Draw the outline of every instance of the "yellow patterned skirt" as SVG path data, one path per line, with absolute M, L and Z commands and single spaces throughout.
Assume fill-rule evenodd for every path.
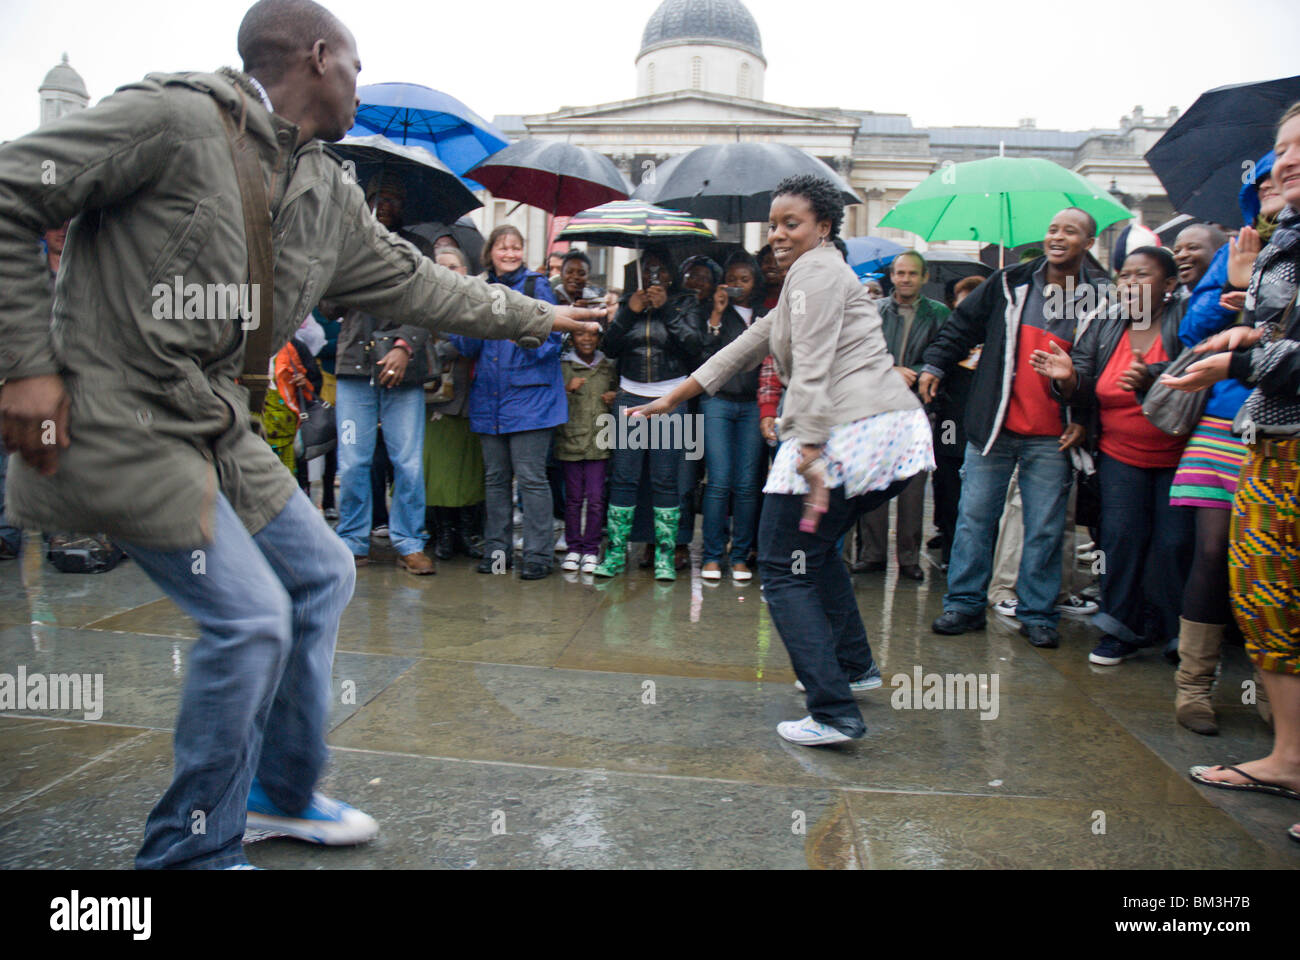
M 1259 668 L 1268 672 L 1300 675 L 1300 440 L 1262 440 L 1249 447 L 1236 488 L 1231 525 L 1229 563 L 1232 609 L 1245 639 L 1247 653 Z

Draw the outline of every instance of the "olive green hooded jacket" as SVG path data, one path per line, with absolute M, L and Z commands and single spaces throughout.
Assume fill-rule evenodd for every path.
M 242 370 L 247 312 L 239 309 L 239 290 L 250 282 L 240 191 L 220 110 L 230 110 L 256 144 L 268 188 L 275 260 L 274 346 L 281 346 L 322 297 L 379 317 L 480 338 L 539 340 L 549 335 L 554 315 L 550 305 L 442 268 L 384 229 L 366 207 L 362 190 L 318 140 L 297 147 L 298 127 L 267 110 L 246 76 L 227 68 L 215 73 L 153 75 L 120 89 L 93 108 L 67 116 L 0 148 L 0 380 L 61 373 L 70 397 L 70 448 L 61 451 L 57 474 L 46 478 L 12 456 L 5 509 L 12 521 L 30 528 L 94 531 L 154 549 L 183 550 L 211 541 L 218 490 L 226 496 L 252 534 L 281 512 L 296 489 L 295 480 L 249 425 L 247 390 L 235 382 Z M 42 231 L 72 219 L 53 299 L 39 242 Z M 242 303 L 256 309 L 257 300 L 246 288 Z

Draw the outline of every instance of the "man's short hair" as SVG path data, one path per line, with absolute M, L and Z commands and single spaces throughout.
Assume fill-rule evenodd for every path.
M 237 47 L 245 73 L 256 74 L 266 82 L 275 83 L 282 77 L 291 57 L 310 50 L 318 39 L 332 44 L 341 42 L 345 36 L 343 24 L 329 10 L 312 0 L 260 0 L 247 11 L 238 31 Z
M 1072 206 L 1063 209 L 1062 213 L 1066 210 L 1073 211 L 1080 213 L 1085 220 L 1087 236 L 1091 238 L 1097 236 L 1097 223 L 1095 219 L 1091 214 L 1079 207 Z
M 893 263 L 904 257 L 910 257 L 914 258 L 922 276 L 928 275 L 928 264 L 923 255 L 918 251 L 914 249 L 910 249 L 896 255 L 893 262 L 890 267 L 890 272 L 893 273 Z

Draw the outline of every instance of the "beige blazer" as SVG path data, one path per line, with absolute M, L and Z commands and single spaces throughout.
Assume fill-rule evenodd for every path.
M 905 383 L 885 345 L 879 312 L 858 278 L 832 245 L 822 245 L 802 255 L 789 269 L 777 307 L 751 325 L 747 331 L 694 372 L 693 376 L 711 395 L 735 373 L 755 367 L 770 353 L 774 357 L 782 384 L 786 387 L 780 430 L 781 439 L 797 438 L 800 443 L 819 444 L 826 442 L 832 427 L 884 412 L 917 409 L 921 403 Z

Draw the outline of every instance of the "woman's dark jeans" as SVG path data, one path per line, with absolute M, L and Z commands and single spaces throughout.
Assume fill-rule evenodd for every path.
M 643 463 L 648 460 L 650 473 L 653 507 L 670 508 L 679 506 L 678 481 L 679 464 L 685 457 L 685 449 L 628 449 L 617 446 L 617 434 L 610 459 L 610 505 L 628 507 L 636 505 L 638 487 L 641 480 Z M 620 390 L 612 414 L 621 420 L 627 416 L 624 410 L 651 403 L 653 398 L 639 397 Z M 676 412 L 664 416 L 680 419 L 682 413 Z M 680 428 L 673 430 L 672 436 L 681 437 Z M 652 434 L 648 431 L 642 437 L 649 438 Z M 634 435 L 629 431 L 629 439 Z
M 806 703 L 812 718 L 856 739 L 866 734 L 866 726 L 848 683 L 869 670 L 874 662 L 866 631 L 859 612 L 849 571 L 836 546 L 861 516 L 890 501 L 909 481 L 900 479 L 885 489 L 846 499 L 841 488 L 830 490 L 829 511 L 822 517 L 816 533 L 804 533 L 798 528 L 803 511 L 803 496 L 770 493 L 764 497 L 758 536 L 759 572 L 768 609 L 786 647 L 797 676 L 806 688 Z
M 1184 585 L 1191 565 L 1193 534 L 1193 510 L 1169 504 L 1169 490 L 1176 468 L 1152 469 L 1131 466 L 1102 453 L 1098 465 L 1101 494 L 1100 546 L 1104 564 L 1101 580 L 1100 611 L 1092 619 L 1093 624 L 1114 638 L 1138 645 L 1160 644 L 1178 635 Z

